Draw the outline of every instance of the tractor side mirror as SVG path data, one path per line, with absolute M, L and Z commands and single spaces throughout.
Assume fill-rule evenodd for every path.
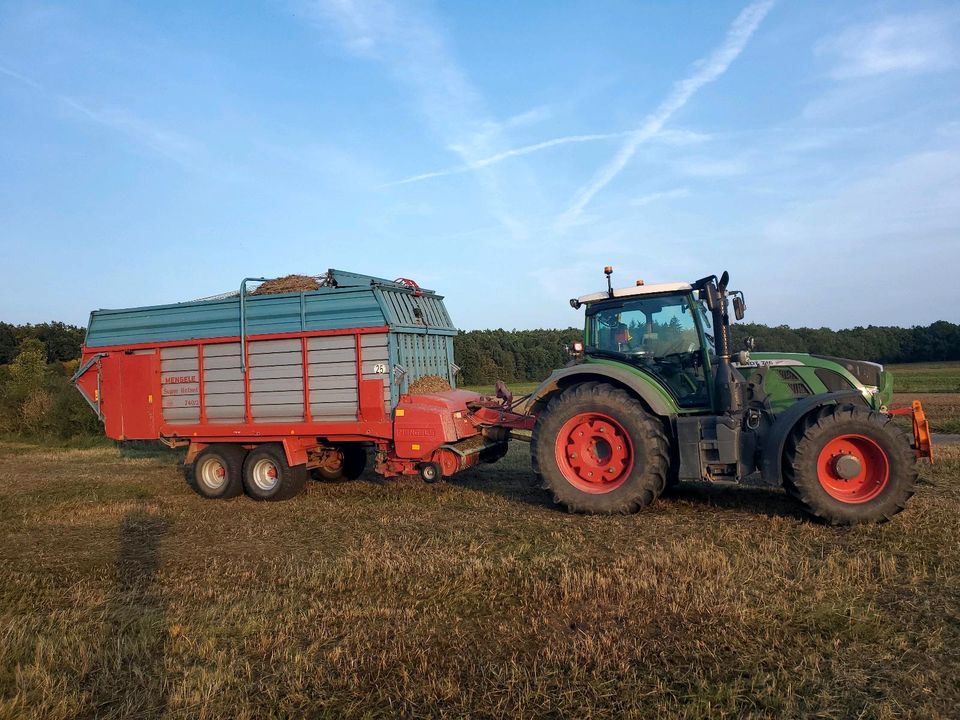
M 744 346 L 747 351 L 752 351 L 755 347 L 755 338 L 749 335 L 744 341 Z
M 729 273 L 726 271 L 724 271 L 721 276 L 717 286 L 720 293 L 725 291 L 728 285 L 729 281 Z
M 733 297 L 733 304 L 735 316 L 738 321 L 743 319 L 745 314 L 745 304 L 744 300 L 742 296 L 738 295 Z

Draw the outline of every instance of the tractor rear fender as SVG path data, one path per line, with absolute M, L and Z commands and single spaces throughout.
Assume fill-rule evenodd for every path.
M 823 406 L 838 404 L 842 402 L 865 403 L 864 396 L 859 390 L 825 393 L 811 396 L 797 402 L 784 412 L 777 415 L 772 425 L 761 440 L 759 464 L 762 477 L 765 482 L 775 485 L 780 485 L 782 477 L 782 462 L 783 452 L 791 432 L 804 417 Z
M 534 391 L 523 403 L 521 412 L 537 412 L 553 394 L 572 385 L 590 381 L 601 381 L 623 388 L 640 399 L 656 416 L 675 416 L 678 411 L 676 406 L 652 380 L 612 365 L 603 364 L 584 363 L 556 370 L 543 382 Z

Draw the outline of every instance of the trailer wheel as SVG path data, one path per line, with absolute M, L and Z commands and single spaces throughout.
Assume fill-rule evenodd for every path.
M 337 481 L 342 479 L 354 480 L 360 477 L 365 469 L 367 462 L 367 455 L 366 448 L 358 443 L 350 443 L 337 446 L 342 455 L 341 465 L 335 469 L 330 469 L 318 467 L 311 470 L 311 475 L 317 480 Z
M 435 483 L 441 480 L 443 476 L 442 471 L 438 463 L 430 462 L 426 462 L 419 465 L 419 473 L 422 479 L 423 480 L 428 483 Z
M 306 482 L 307 474 L 305 465 L 290 466 L 287 462 L 282 446 L 275 444 L 266 444 L 257 447 L 248 454 L 243 466 L 243 488 L 247 495 L 253 499 L 274 501 L 290 499 L 302 491 Z
M 847 525 L 870 522 L 884 522 L 901 511 L 912 494 L 917 480 L 916 458 L 905 434 L 886 416 L 863 407 L 844 405 L 826 409 L 810 418 L 790 439 L 783 458 L 784 486 L 788 493 L 802 504 L 805 510 L 815 517 L 833 525 Z
M 183 467 L 188 485 L 200 496 L 209 499 L 225 499 L 238 496 L 243 492 L 242 471 L 246 451 L 242 446 L 224 443 L 211 445 L 200 452 L 193 463 Z
M 590 382 L 571 387 L 554 398 L 538 416 L 531 443 L 531 457 L 534 471 L 545 489 L 551 492 L 555 501 L 573 512 L 596 513 L 629 513 L 651 504 L 664 490 L 670 463 L 668 439 L 660 419 L 650 415 L 640 402 L 625 391 L 607 384 Z

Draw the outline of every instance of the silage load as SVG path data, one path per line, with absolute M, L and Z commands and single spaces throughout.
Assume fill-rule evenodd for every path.
M 272 279 L 265 281 L 252 292 L 251 295 L 260 295 L 310 291 L 319 289 L 321 286 L 319 281 L 314 277 L 303 275 L 292 274 L 286 276 Z
M 415 395 L 420 395 L 438 392 L 448 391 L 452 389 L 447 380 L 437 375 L 425 375 L 411 383 L 408 390 L 408 394 Z

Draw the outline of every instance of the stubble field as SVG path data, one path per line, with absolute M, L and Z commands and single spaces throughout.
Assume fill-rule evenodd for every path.
M 634 517 L 585 517 L 565 514 L 532 487 L 526 446 L 516 444 L 502 463 L 469 471 L 447 483 L 427 486 L 418 480 L 311 483 L 307 493 L 287 503 L 259 504 L 245 498 L 211 503 L 191 493 L 179 476 L 176 456 L 122 453 L 116 449 L 55 450 L 6 442 L 0 453 L 0 717 L 124 717 L 459 716 L 944 718 L 955 717 L 960 697 L 960 447 L 944 447 L 905 512 L 886 525 L 836 529 L 808 522 L 779 490 L 688 485 Z

